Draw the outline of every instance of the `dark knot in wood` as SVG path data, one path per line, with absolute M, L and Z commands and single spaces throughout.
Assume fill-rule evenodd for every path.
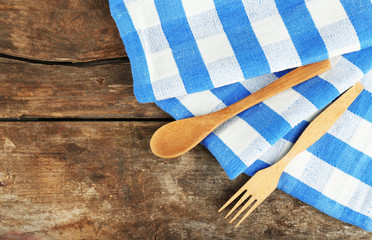
M 174 221 L 170 220 L 170 221 L 163 222 L 158 225 L 155 230 L 152 239 L 155 240 L 184 240 L 189 240 L 190 238 L 190 234 L 188 230 L 184 225 L 184 224 Z

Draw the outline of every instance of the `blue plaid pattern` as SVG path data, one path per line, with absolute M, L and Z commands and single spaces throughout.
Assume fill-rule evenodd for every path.
M 269 99 L 243 112 L 220 126 L 202 142 L 217 159 L 231 179 L 242 173 L 251 174 L 274 163 L 286 153 L 309 122 L 326 106 L 359 80 L 366 88 L 332 128 L 316 143 L 292 161 L 281 178 L 278 188 L 334 217 L 367 230 L 372 231 L 372 70 L 372 3 L 368 0 L 285 0 L 233 0 L 229 1 L 215 0 L 152 1 L 148 0 L 110 0 L 110 8 L 124 42 L 131 63 L 136 97 L 141 102 L 156 101 L 157 105 L 176 119 L 180 119 L 206 114 L 226 107 L 265 86 L 290 71 L 286 69 L 330 58 L 332 65 L 331 70 Z
M 313 118 L 333 100 L 359 80 L 366 88 L 361 94 L 324 137 L 306 151 L 294 159 L 287 168 L 280 181 L 278 188 L 336 218 L 356 225 L 367 230 L 372 231 L 372 73 L 371 68 L 372 48 L 367 49 L 330 59 L 333 66 L 331 70 L 307 81 L 269 99 L 243 112 L 220 126 L 202 142 L 217 159 L 228 175 L 232 179 L 243 173 L 252 175 L 257 171 L 274 163 L 286 153 L 307 125 L 309 120 Z M 245 97 L 287 73 L 289 70 L 271 74 L 214 89 L 156 102 L 158 106 L 171 115 L 176 119 L 181 119 L 206 114 L 223 108 Z
M 327 4 L 321 0 L 203 0 L 177 0 L 173 1 L 151 0 L 110 0 L 111 13 L 116 22 L 132 65 L 135 95 L 140 102 L 151 102 L 207 90 L 263 75 L 303 65 L 366 48 L 372 46 L 372 8 L 370 0 L 327 0 Z

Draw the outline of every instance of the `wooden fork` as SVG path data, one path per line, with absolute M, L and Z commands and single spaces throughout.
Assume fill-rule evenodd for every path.
M 171 122 L 158 129 L 153 135 L 150 142 L 150 146 L 153 153 L 160 157 L 167 158 L 171 158 L 179 156 L 195 147 L 199 143 L 221 124 L 232 117 L 249 108 L 289 88 L 301 83 L 322 73 L 330 69 L 331 65 L 329 60 L 323 60 L 325 61 L 318 62 L 300 67 L 294 70 L 270 84 L 245 98 L 219 111 L 204 115 Z
M 249 199 L 245 204 L 231 220 L 230 224 L 244 211 L 249 207 L 251 207 L 244 216 L 238 223 L 235 228 L 238 226 L 276 189 L 280 178 L 285 168 L 291 160 L 301 152 L 305 150 L 313 144 L 325 134 L 356 98 L 364 88 L 362 84 L 357 83 L 347 91 L 312 121 L 304 131 L 290 150 L 280 161 L 269 167 L 259 171 L 220 208 L 219 213 L 224 209 L 246 190 L 244 194 L 224 218 L 226 218 L 231 214 L 246 200 Z

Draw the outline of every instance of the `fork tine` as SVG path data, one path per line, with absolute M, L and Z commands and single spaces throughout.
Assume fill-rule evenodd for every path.
M 250 193 L 248 192 L 246 192 L 234 206 L 225 217 L 226 218 L 233 212 L 237 209 L 236 208 L 240 206 L 250 195 Z
M 255 199 L 254 200 L 253 194 L 251 197 L 246 203 L 238 212 L 230 221 L 231 224 L 243 211 L 244 211 L 253 203 Z M 252 207 L 253 209 L 253 206 Z
M 237 228 L 251 213 L 263 202 L 261 201 L 256 201 L 255 204 L 252 205 L 252 206 L 247 212 L 240 220 L 234 228 Z
M 239 196 L 241 195 L 241 192 L 242 194 L 245 190 L 246 185 L 248 182 L 242 186 L 227 202 L 217 211 L 220 212 L 224 209 Z

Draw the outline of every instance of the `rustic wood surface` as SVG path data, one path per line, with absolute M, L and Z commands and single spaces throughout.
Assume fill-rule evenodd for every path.
M 0 53 L 15 56 L 32 59 L 56 61 L 68 61 L 75 62 L 124 57 L 125 52 L 113 19 L 111 18 L 107 0 L 1 0 L 0 3 Z
M 370 239 L 371 234 L 350 225 L 342 223 L 277 190 L 237 230 L 227 223 L 222 214 L 217 213 L 218 208 L 228 199 L 247 178 L 243 176 L 233 182 L 229 180 L 216 162 L 204 148 L 200 147 L 185 155 L 173 160 L 154 157 L 148 147 L 150 136 L 163 123 L 153 122 L 22 122 L 2 123 L 0 127 L 1 134 L 0 145 L 4 149 L 0 156 L 0 198 L 2 207 L 0 209 L 0 232 L 14 231 L 21 232 L 31 232 L 43 239 L 235 239 L 338 239 L 342 238 L 361 239 Z
M 233 181 L 229 180 L 213 156 L 201 146 L 176 159 L 166 160 L 155 157 L 149 150 L 149 141 L 153 132 L 171 118 L 152 104 L 138 104 L 133 96 L 130 66 L 114 22 L 110 16 L 107 0 L 1 0 L 0 5 L 0 232 L 0 239 L 215 239 L 372 239 L 372 234 L 328 216 L 282 192 L 277 190 L 236 230 L 216 210 L 249 178 L 244 175 Z
M 170 119 L 170 116 L 163 112 L 153 103 L 143 104 L 139 104 L 136 100 L 133 94 L 133 86 L 129 62 L 126 60 L 117 60 L 94 64 L 72 66 L 60 65 L 48 65 L 40 63 L 32 63 L 4 58 L 0 58 L 0 94 L 0 118 L 20 118 L 24 119 L 33 118 L 52 118 L 59 117 L 90 118 L 166 118 Z

